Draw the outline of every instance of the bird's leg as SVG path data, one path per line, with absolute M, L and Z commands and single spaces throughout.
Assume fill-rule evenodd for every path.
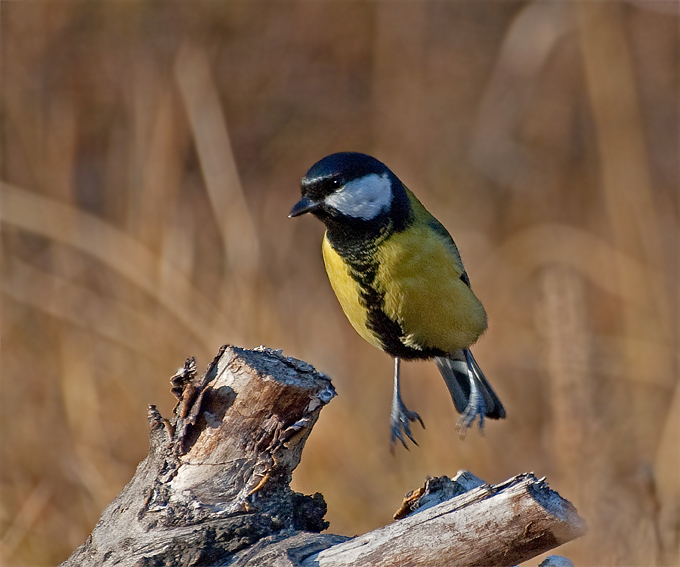
M 395 443 L 397 439 L 408 449 L 403 433 L 405 433 L 412 442 L 417 445 L 417 443 L 411 433 L 410 426 L 410 422 L 419 421 L 422 427 L 426 427 L 418 414 L 407 409 L 401 398 L 400 391 L 400 358 L 395 356 L 394 386 L 390 420 L 391 428 L 390 450 L 393 452 Z
M 466 360 L 468 377 L 470 386 L 470 390 L 468 403 L 459 421 L 457 428 L 461 436 L 464 436 L 466 431 L 472 424 L 477 416 L 479 416 L 479 428 L 482 432 L 484 420 L 487 410 L 483 395 L 479 387 L 475 373 L 474 364 L 470 351 L 465 348 L 464 352 Z

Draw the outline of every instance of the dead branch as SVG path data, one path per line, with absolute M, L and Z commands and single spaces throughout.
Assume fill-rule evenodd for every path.
M 402 508 L 394 515 L 404 518 L 387 526 L 326 549 L 303 561 L 302 566 L 337 567 L 351 565 L 369 565 L 377 567 L 400 566 L 457 566 L 461 567 L 486 566 L 502 567 L 515 565 L 585 534 L 585 525 L 572 505 L 548 487 L 543 478 L 539 480 L 531 473 L 520 474 L 498 485 L 489 485 L 467 472 L 461 472 L 453 480 L 443 477 L 428 480 L 424 486 L 406 498 Z
M 197 377 L 193 358 L 171 378 L 172 392 L 178 399 L 172 420 L 164 419 L 152 405 L 149 410 L 150 451 L 127 486 L 107 508 L 89 537 L 62 566 L 153 565 L 257 566 L 426 565 L 514 565 L 581 535 L 585 529 L 572 506 L 532 475 L 521 475 L 496 486 L 487 485 L 469 473 L 461 473 L 452 481 L 444 477 L 432 479 L 405 500 L 393 524 L 353 539 L 318 533 L 329 526 L 323 519 L 327 507 L 321 495 L 307 496 L 293 492 L 289 486 L 292 472 L 300 461 L 303 446 L 323 406 L 336 395 L 329 379 L 305 363 L 264 348 L 249 350 L 224 346 L 202 376 Z

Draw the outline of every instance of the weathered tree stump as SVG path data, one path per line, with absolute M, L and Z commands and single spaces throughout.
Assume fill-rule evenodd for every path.
M 354 539 L 318 533 L 329 527 L 323 518 L 327 508 L 321 495 L 306 496 L 290 490 L 291 475 L 301 458 L 302 450 L 322 407 L 336 395 L 330 380 L 308 364 L 263 347 L 253 350 L 224 346 L 202 376 L 197 378 L 193 358 L 170 380 L 178 402 L 171 420 L 164 419 L 152 405 L 149 409 L 150 450 L 131 481 L 105 511 L 85 543 L 76 550 L 62 566 L 155 565 L 251 566 L 430 565 L 512 565 L 581 535 L 585 529 L 572 506 L 531 475 L 521 475 L 494 487 L 465 472 L 452 481 L 445 478 L 433 479 L 405 500 L 393 524 Z

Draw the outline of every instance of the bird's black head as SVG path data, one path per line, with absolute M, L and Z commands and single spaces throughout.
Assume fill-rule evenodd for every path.
M 377 159 L 361 153 L 351 152 L 342 152 L 329 155 L 313 165 L 303 178 L 301 184 L 302 199 L 293 207 L 289 216 L 294 217 L 310 212 L 324 222 L 329 228 L 337 224 L 350 225 L 356 227 L 370 225 L 374 228 L 389 221 L 395 230 L 400 230 L 400 225 L 407 221 L 409 208 L 407 196 L 402 184 L 390 169 Z

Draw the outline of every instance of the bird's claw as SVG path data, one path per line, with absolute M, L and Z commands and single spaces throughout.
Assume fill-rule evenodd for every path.
M 418 445 L 412 434 L 410 426 L 410 422 L 419 422 L 424 429 L 425 427 L 424 422 L 418 413 L 409 410 L 402 404 L 393 411 L 391 418 L 391 430 L 390 451 L 394 454 L 394 447 L 398 439 L 408 451 L 409 448 L 404 437 L 404 433 L 417 447 Z
M 464 438 L 467 431 L 473 424 L 475 420 L 479 417 L 479 431 L 483 434 L 484 419 L 487 412 L 487 407 L 484 398 L 474 377 L 474 365 L 476 364 L 469 350 L 465 352 L 468 369 L 468 374 L 470 381 L 470 393 L 468 403 L 457 424 L 456 428 L 461 439 Z

